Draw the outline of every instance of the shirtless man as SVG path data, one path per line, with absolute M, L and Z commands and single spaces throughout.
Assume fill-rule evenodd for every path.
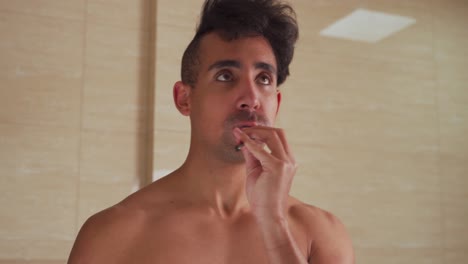
M 273 127 L 280 104 L 281 94 L 278 88 L 286 79 L 298 34 L 294 11 L 287 5 L 272 0 L 206 0 L 197 33 L 185 52 L 182 61 L 182 81 L 175 83 L 173 91 L 175 105 L 181 114 L 191 118 L 191 142 L 187 159 L 179 169 L 128 197 L 120 203 L 89 218 L 80 230 L 69 259 L 68 264 L 181 263 L 204 264 L 307 264 L 354 264 L 354 254 L 350 240 L 342 223 L 333 215 L 316 207 L 301 202 L 289 195 L 290 188 L 296 169 L 296 164 L 283 130 Z

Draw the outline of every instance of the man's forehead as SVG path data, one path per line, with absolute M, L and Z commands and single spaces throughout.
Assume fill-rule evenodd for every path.
M 231 40 L 227 40 L 223 38 L 217 33 L 212 32 L 206 35 L 201 39 L 199 51 L 200 55 L 199 59 L 206 67 L 210 67 L 214 63 L 221 61 L 229 61 L 234 65 L 236 61 L 240 63 L 239 56 L 247 54 L 253 60 L 252 65 L 257 66 L 268 67 L 269 64 L 276 71 L 276 60 L 272 48 L 267 39 L 261 36 L 246 36 Z

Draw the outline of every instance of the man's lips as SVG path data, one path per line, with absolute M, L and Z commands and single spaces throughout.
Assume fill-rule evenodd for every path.
M 241 128 L 239 129 L 253 127 L 260 125 L 256 122 L 242 122 L 240 123 L 236 123 L 234 127 Z

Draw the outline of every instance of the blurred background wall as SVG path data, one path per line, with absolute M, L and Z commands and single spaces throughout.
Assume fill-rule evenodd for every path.
M 0 0 L 0 263 L 65 263 L 74 240 L 81 225 L 90 215 L 119 201 L 129 194 L 139 183 L 152 159 L 145 153 L 151 150 L 152 111 L 154 64 L 154 25 L 151 21 L 155 14 L 155 1 L 99 0 Z
M 283 102 L 278 124 L 285 129 L 300 166 L 291 193 L 302 200 L 333 212 L 345 223 L 353 239 L 358 263 L 465 263 L 468 258 L 468 96 L 468 1 L 462 0 L 291 0 L 298 14 L 300 36 L 289 79 L 282 88 Z M 179 115 L 172 103 L 172 84 L 179 79 L 180 57 L 193 34 L 202 1 L 108 0 L 0 0 L 0 263 L 64 263 L 79 228 L 90 215 L 116 203 L 138 188 L 176 168 L 182 163 L 188 150 L 189 120 Z M 356 9 L 361 8 L 413 17 L 417 22 L 403 31 L 374 44 L 328 38 L 318 35 L 322 29 Z

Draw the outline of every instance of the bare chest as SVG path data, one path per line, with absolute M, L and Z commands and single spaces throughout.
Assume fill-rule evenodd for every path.
M 172 223 L 166 223 L 145 228 L 141 233 L 136 236 L 134 241 L 129 243 L 128 251 L 122 263 L 176 263 L 209 264 L 244 264 L 254 263 L 256 264 L 269 263 L 267 253 L 264 248 L 263 238 L 261 233 L 257 226 L 252 222 L 248 222 L 238 225 L 227 225 L 214 222 L 203 222 L 179 220 Z M 307 253 L 307 238 L 300 231 L 293 227 L 293 232 L 296 241 L 305 256 Z
M 231 239 L 217 239 L 210 237 L 192 237 L 194 238 L 171 239 L 161 243 L 152 243 L 143 251 L 141 247 L 134 252 L 132 260 L 138 259 L 137 263 L 182 263 L 205 264 L 223 264 L 258 263 L 256 264 L 268 263 L 266 254 L 261 244 L 251 241 L 228 241 Z

